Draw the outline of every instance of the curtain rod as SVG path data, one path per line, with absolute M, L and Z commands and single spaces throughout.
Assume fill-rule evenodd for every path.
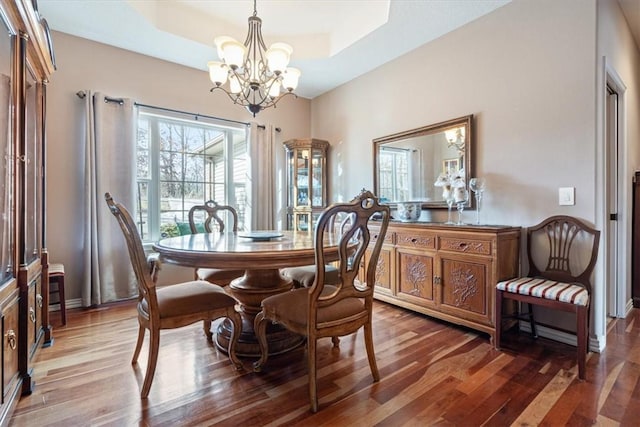
M 150 105 L 135 102 L 134 105 L 139 107 L 143 107 L 153 109 L 170 112 L 190 115 L 194 116 L 196 120 L 200 117 L 205 118 L 224 121 L 248 126 L 251 124 L 248 122 L 244 122 L 228 119 L 196 113 L 187 112 L 185 111 Z M 113 98 L 105 96 L 105 102 L 114 102 L 118 103 L 122 105 L 124 101 L 120 98 Z M 86 96 L 86 92 L 83 90 L 76 92 L 76 95 L 83 100 Z M 264 125 L 257 125 L 257 127 L 264 130 L 267 127 Z M 281 127 L 275 127 L 276 132 L 281 132 Z
M 250 123 L 217 117 L 213 116 L 205 115 L 198 113 L 193 113 L 180 110 L 172 109 L 168 108 L 149 105 L 135 102 L 134 105 L 139 107 L 143 107 L 165 111 L 170 112 L 190 115 L 194 116 L 196 120 L 200 117 L 205 118 L 224 121 L 238 124 L 242 124 L 246 126 L 250 126 Z

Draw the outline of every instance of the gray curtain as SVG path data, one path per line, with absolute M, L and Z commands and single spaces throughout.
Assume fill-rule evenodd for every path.
M 105 192 L 110 192 L 115 200 L 123 205 L 133 213 L 135 206 L 135 177 L 136 169 L 135 114 L 133 100 L 123 98 L 120 102 L 106 101 L 107 97 L 100 92 L 93 93 L 87 90 L 85 94 L 85 125 L 84 156 L 85 183 L 84 228 L 82 306 L 98 305 L 106 302 L 130 298 L 137 295 L 137 288 L 126 245 L 119 226 L 107 207 L 104 197 Z
M 276 177 L 281 176 L 278 172 L 276 158 L 277 149 L 275 128 L 271 125 L 259 126 L 255 123 L 251 123 L 250 128 L 249 157 L 250 167 L 249 166 L 250 175 L 249 179 L 251 188 L 248 204 L 250 211 L 250 230 L 270 230 L 277 229 L 279 222 L 277 218 L 281 198 L 278 190 L 279 186 L 276 182 Z

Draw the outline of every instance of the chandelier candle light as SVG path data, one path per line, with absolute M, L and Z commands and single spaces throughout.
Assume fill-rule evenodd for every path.
M 253 15 L 248 18 L 249 29 L 244 45 L 228 36 L 219 36 L 214 39 L 219 57 L 222 62 L 214 61 L 208 62 L 210 79 L 215 85 L 210 91 L 218 89 L 223 90 L 234 103 L 246 107 L 255 117 L 257 113 L 266 108 L 274 107 L 283 96 L 291 94 L 295 96 L 294 91 L 297 87 L 300 74 L 298 69 L 287 67 L 293 48 L 286 43 L 274 43 L 267 50 L 262 36 L 261 29 L 262 20 L 257 16 L 256 0 L 254 0 L 254 8 Z M 228 79 L 230 88 L 223 87 Z

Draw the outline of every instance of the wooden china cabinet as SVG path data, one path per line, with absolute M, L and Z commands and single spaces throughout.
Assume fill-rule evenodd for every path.
M 287 175 L 287 230 L 313 230 L 313 225 L 319 216 L 327 205 L 327 156 L 329 145 L 328 141 L 311 138 L 307 139 L 296 139 L 285 141 Z
M 52 340 L 48 317 L 48 260 L 45 242 L 45 101 L 46 84 L 55 67 L 47 22 L 38 14 L 36 0 L 0 0 L 0 26 L 4 30 L 0 39 L 0 147 L 3 153 L 0 162 L 0 181 L 2 212 L 0 219 L 0 312 L 2 335 L 2 399 L 0 405 L 0 425 L 6 425 L 19 396 L 31 393 L 33 386 L 31 374 L 33 357 L 43 344 L 50 344 Z
M 498 281 L 516 277 L 519 271 L 520 227 L 500 226 L 451 226 L 442 224 L 414 222 L 410 223 L 392 222 L 388 228 L 376 271 L 375 298 L 437 318 L 484 332 L 490 335 L 492 343 L 495 336 L 495 287 Z M 371 226 L 372 240 L 377 240 L 377 226 Z

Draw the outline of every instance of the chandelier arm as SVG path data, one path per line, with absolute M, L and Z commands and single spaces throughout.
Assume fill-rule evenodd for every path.
M 291 91 L 287 91 L 279 95 L 278 97 L 274 98 L 269 106 L 273 106 L 275 109 L 276 104 L 283 98 L 288 95 L 293 95 L 297 100 L 297 96 L 295 93 Z
M 233 94 L 227 91 L 224 87 L 220 86 L 215 86 L 210 89 L 210 93 L 217 89 L 219 89 L 223 91 L 229 98 L 231 100 L 235 103 L 233 104 L 238 104 L 244 106 L 246 106 L 238 101 L 239 97 L 240 98 L 237 94 Z

